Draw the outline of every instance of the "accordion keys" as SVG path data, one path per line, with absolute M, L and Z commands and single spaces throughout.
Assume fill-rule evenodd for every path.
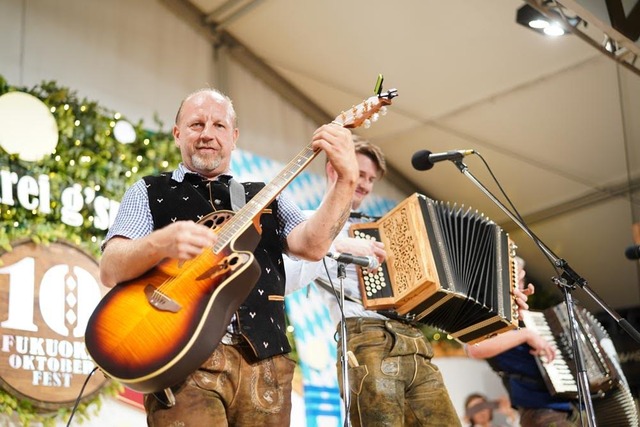
M 377 307 L 381 309 L 391 307 L 392 303 L 386 304 L 383 302 L 384 298 L 389 298 L 392 294 L 391 286 L 388 286 L 389 281 L 389 277 L 383 268 L 378 268 L 376 272 L 365 270 L 360 270 L 361 291 L 364 298 L 378 301 Z M 354 230 L 353 237 L 376 241 L 378 241 L 377 237 L 372 234 L 368 234 L 362 231 Z
M 582 351 L 597 425 L 638 427 L 640 421 L 634 398 L 624 374 L 617 360 L 618 356 L 605 329 L 592 314 L 582 307 L 575 305 L 576 324 L 579 336 L 578 345 Z M 551 395 L 574 400 L 578 399 L 578 386 L 576 376 L 577 369 L 570 340 L 570 328 L 567 310 L 565 304 L 559 304 L 543 311 L 526 311 L 523 319 L 526 327 L 532 329 L 557 348 L 556 357 L 552 363 L 547 363 L 537 356 L 536 362 L 548 390 Z

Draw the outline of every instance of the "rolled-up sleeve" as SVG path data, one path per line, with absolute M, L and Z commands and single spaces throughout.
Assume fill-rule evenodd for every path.
M 131 239 L 143 237 L 149 234 L 153 231 L 153 220 L 149 206 L 148 194 L 146 190 L 146 185 L 143 180 L 139 180 L 126 191 L 123 197 L 115 219 L 113 224 L 109 229 L 102 245 L 103 250 L 106 243 L 115 236 L 119 236 Z
M 303 212 L 299 208 L 299 207 L 284 195 L 280 195 L 278 198 L 278 220 L 282 239 L 285 240 L 291 231 L 301 223 L 305 221 L 307 218 Z

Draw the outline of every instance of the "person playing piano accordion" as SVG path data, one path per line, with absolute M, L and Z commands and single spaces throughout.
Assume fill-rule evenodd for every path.
M 553 426 L 558 427 L 581 426 L 580 413 L 573 402 L 564 398 L 553 396 L 548 390 L 535 358 L 540 357 L 551 363 L 556 358 L 556 350 L 550 343 L 534 330 L 524 327 L 500 334 L 476 344 L 464 346 L 469 357 L 477 359 L 486 359 L 490 366 L 502 379 L 512 404 L 519 412 L 521 427 L 530 427 Z M 533 294 L 535 289 L 532 283 L 525 286 L 524 261 L 518 257 L 518 286 L 526 296 Z

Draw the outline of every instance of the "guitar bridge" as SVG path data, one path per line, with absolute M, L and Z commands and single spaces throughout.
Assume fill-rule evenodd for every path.
M 145 288 L 145 294 L 149 303 L 154 307 L 159 310 L 173 312 L 178 312 L 181 308 L 181 306 L 173 300 L 153 286 L 149 284 Z

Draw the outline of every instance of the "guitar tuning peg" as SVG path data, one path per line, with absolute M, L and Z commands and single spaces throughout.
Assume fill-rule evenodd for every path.
M 379 114 L 384 116 L 385 115 L 387 114 L 387 108 L 386 106 L 382 106 L 379 111 Z
M 367 119 L 365 121 L 364 119 L 363 126 L 366 130 L 367 129 L 371 126 L 371 120 Z
M 378 118 L 379 120 L 379 115 L 378 113 L 374 113 L 371 118 L 372 123 L 373 122 L 377 122 Z

